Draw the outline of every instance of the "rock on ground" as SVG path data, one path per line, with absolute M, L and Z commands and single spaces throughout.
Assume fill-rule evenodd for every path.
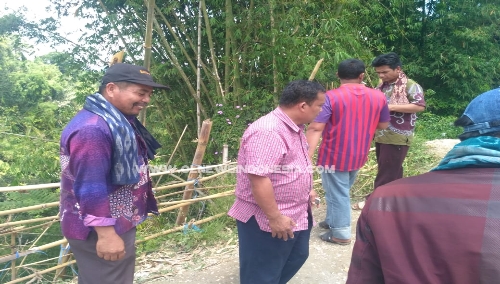
M 425 144 L 431 152 L 432 153 L 436 156 L 440 158 L 442 158 L 446 155 L 448 151 L 452 149 L 456 144 L 460 142 L 460 140 L 456 139 L 440 139 L 436 140 L 433 140 L 425 142 Z

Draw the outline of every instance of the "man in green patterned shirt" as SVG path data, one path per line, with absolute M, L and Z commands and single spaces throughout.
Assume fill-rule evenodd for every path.
M 393 52 L 389 53 L 383 54 L 375 58 L 372 64 L 382 82 L 377 88 L 385 94 L 387 98 L 391 118 L 389 126 L 387 129 L 377 131 L 374 137 L 378 169 L 374 184 L 374 189 L 380 186 L 403 177 L 403 162 L 413 139 L 413 133 L 417 117 L 416 113 L 424 111 L 425 107 L 424 93 L 422 87 L 413 80 L 408 78 L 402 70 L 402 64 L 397 54 Z

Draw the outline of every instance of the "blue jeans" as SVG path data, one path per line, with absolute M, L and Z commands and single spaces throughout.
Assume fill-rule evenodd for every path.
M 240 284 L 285 284 L 295 275 L 302 266 L 308 257 L 309 253 L 309 242 L 312 225 L 312 216 L 309 214 L 308 219 L 309 224 L 307 230 L 295 231 L 293 239 L 284 240 L 272 237 L 271 233 L 263 231 L 260 229 L 255 217 L 252 217 L 245 223 L 237 221 L 239 244 L 240 276 Z
M 322 183 L 325 193 L 327 208 L 327 212 L 325 221 L 330 227 L 333 237 L 340 239 L 351 239 L 351 219 L 350 196 L 350 189 L 354 182 L 358 172 L 358 170 L 353 171 L 343 172 L 338 171 L 331 173 L 327 173 L 323 172 L 321 175 L 322 179 Z

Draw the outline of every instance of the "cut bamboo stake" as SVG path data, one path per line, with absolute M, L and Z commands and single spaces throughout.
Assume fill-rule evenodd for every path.
M 15 280 L 17 278 L 16 267 L 16 261 L 17 257 L 11 260 L 11 280 Z M 16 233 L 12 233 L 14 234 L 11 234 L 11 253 L 14 255 L 16 255 L 17 248 L 16 247 L 16 240 L 15 242 L 16 237 Z
M 211 120 L 208 119 L 203 122 L 198 138 L 198 143 L 196 151 L 193 159 L 192 166 L 198 166 L 202 163 L 206 148 L 209 140 L 212 124 Z M 189 209 L 189 205 L 185 205 L 187 206 L 182 207 L 177 217 L 176 224 L 180 225 L 184 223 Z M 194 170 L 189 173 L 188 177 L 188 181 L 193 180 L 193 181 L 190 185 L 186 186 L 186 189 L 194 189 L 194 180 L 199 176 L 199 170 Z M 192 195 L 192 191 L 184 192 L 183 198 L 184 200 L 191 199 Z
M 324 59 L 323 58 L 319 60 L 316 64 L 316 65 L 309 78 L 309 81 L 315 80 L 314 79 Z
M 228 144 L 223 144 L 222 159 L 222 163 L 225 164 L 228 162 Z

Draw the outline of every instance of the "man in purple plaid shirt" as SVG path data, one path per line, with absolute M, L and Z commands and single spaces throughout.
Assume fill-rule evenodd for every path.
M 461 117 L 454 124 L 463 127 L 464 131 L 459 137 L 461 141 L 445 157 L 435 169 L 428 173 L 395 181 L 379 187 L 368 199 L 357 224 L 357 234 L 348 275 L 347 284 L 395 284 L 446 283 L 461 284 L 482 283 L 486 284 L 500 283 L 500 95 L 500 87 L 480 95 L 472 100 Z

